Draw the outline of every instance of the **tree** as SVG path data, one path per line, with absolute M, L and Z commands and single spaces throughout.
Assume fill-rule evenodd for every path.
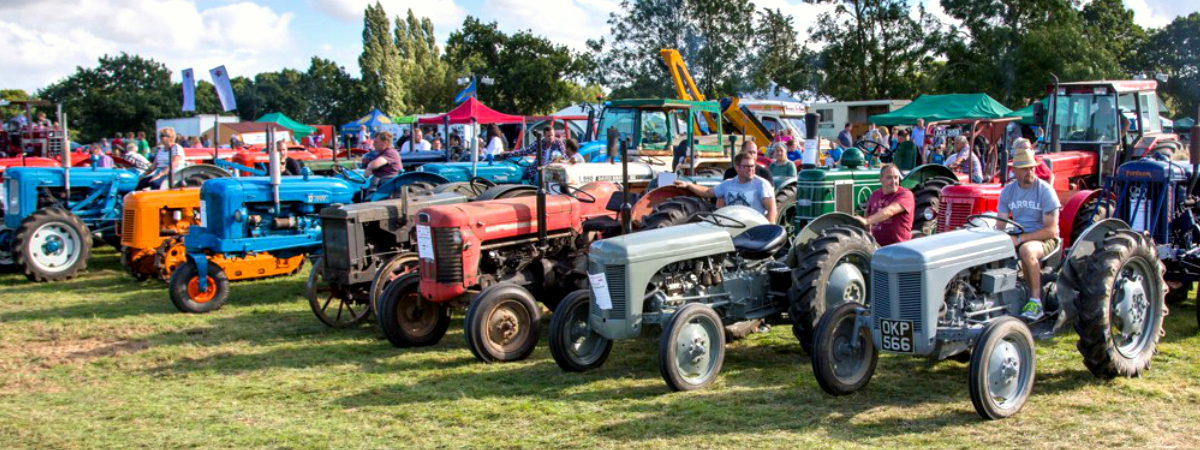
M 407 89 L 406 98 L 411 111 L 416 112 L 427 112 L 444 111 L 451 108 L 456 89 L 456 80 L 458 76 L 442 58 L 440 50 L 437 45 L 432 22 L 427 18 L 418 19 L 410 9 L 406 21 L 397 16 L 395 22 L 395 41 L 404 69 L 404 83 Z
M 165 65 L 139 56 L 122 53 L 117 56 L 104 56 L 100 58 L 98 67 L 86 69 L 78 66 L 75 73 L 38 91 L 38 97 L 62 104 L 64 112 L 70 118 L 68 124 L 74 134 L 73 140 L 85 142 L 97 140 L 114 132 L 145 131 L 152 134 L 155 121 L 160 118 L 176 116 L 180 111 L 181 99 L 177 85 L 170 82 L 170 72 Z
M 815 65 L 816 53 L 801 45 L 793 23 L 793 17 L 784 14 L 779 10 L 767 10 L 761 13 L 754 44 L 759 50 L 756 60 L 758 69 L 753 72 L 753 84 L 756 89 L 766 88 L 772 83 L 790 92 L 815 91 L 818 77 Z
M 10 101 L 17 100 L 27 100 L 29 97 L 25 90 L 19 89 L 0 89 L 0 100 Z M 24 109 L 16 106 L 0 107 L 0 119 L 6 119 L 18 115 L 22 115 L 25 113 Z
M 303 75 L 301 83 L 304 101 L 304 111 L 297 114 L 296 120 L 302 120 L 310 124 L 329 124 L 338 125 L 346 123 L 358 117 L 367 107 L 364 102 L 362 84 L 348 73 L 344 67 L 339 66 L 333 61 L 314 56 L 307 71 Z
M 604 39 L 589 42 L 589 47 L 599 55 L 594 79 L 613 89 L 612 96 L 673 96 L 672 81 L 663 70 L 658 54 L 661 49 L 672 48 L 679 51 L 702 94 L 714 98 L 732 94 L 750 87 L 753 70 L 753 53 L 746 51 L 754 42 L 754 5 L 748 0 L 622 0 L 619 10 L 625 13 L 612 13 L 608 21 L 612 39 L 607 48 Z
M 446 62 L 452 67 L 462 68 L 465 73 L 494 78 L 496 84 L 478 86 L 478 96 L 480 100 L 501 111 L 525 114 L 538 114 L 549 113 L 569 104 L 578 91 L 577 82 L 583 78 L 588 69 L 588 59 L 577 55 L 564 46 L 554 44 L 547 39 L 525 31 L 509 36 L 498 30 L 496 22 L 485 24 L 472 17 L 468 17 L 461 28 L 451 34 L 447 42 Z
M 811 31 L 810 42 L 823 46 L 818 63 L 822 76 L 819 94 L 842 100 L 858 100 L 900 98 L 910 98 L 922 91 L 922 70 L 933 63 L 941 48 L 941 24 L 920 5 L 917 10 L 917 19 L 913 18 L 906 0 L 809 0 L 815 3 L 828 2 L 836 3 L 835 10 L 820 15 Z
M 364 14 L 363 49 L 359 62 L 366 97 L 370 104 L 390 115 L 402 115 L 407 108 L 405 102 L 400 55 L 391 33 L 386 13 L 381 5 L 377 2 L 374 6 L 368 5 Z
M 1192 13 L 1186 16 L 1179 16 L 1164 28 L 1152 32 L 1144 51 L 1154 71 L 1163 73 L 1169 77 L 1160 92 L 1164 94 L 1176 113 L 1176 117 L 1185 117 L 1200 118 L 1198 110 L 1200 106 L 1200 13 Z
M 1111 57 L 1117 61 L 1124 73 L 1132 73 L 1145 69 L 1147 62 L 1139 50 L 1144 46 L 1148 37 L 1144 29 L 1135 23 L 1133 11 L 1124 7 L 1123 0 L 1094 0 L 1080 11 L 1084 26 L 1083 31 L 1087 41 L 1107 51 Z

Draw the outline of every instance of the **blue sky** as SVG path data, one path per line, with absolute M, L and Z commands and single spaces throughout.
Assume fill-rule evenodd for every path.
M 224 63 L 233 75 L 249 75 L 288 67 L 304 69 L 313 55 L 335 60 L 357 76 L 357 58 L 361 50 L 362 12 L 369 0 L 0 0 L 0 41 L 7 50 L 4 64 L 0 64 L 0 87 L 34 90 L 70 74 L 79 66 L 94 66 L 97 58 L 105 54 L 134 53 L 166 63 L 178 79 L 178 72 L 192 66 L 199 74 Z M 390 16 L 403 15 L 409 8 L 434 22 L 440 42 L 469 15 L 496 22 L 504 32 L 527 30 L 581 50 L 585 40 L 608 34 L 607 15 L 618 8 L 621 0 L 380 0 Z M 1200 0 L 1124 0 L 1135 13 L 1135 20 L 1144 26 L 1162 26 L 1178 15 L 1200 10 Z M 793 16 L 799 29 L 805 30 L 828 5 L 808 5 L 799 0 L 753 0 L 759 8 L 779 9 Z M 937 0 L 920 0 L 938 15 Z

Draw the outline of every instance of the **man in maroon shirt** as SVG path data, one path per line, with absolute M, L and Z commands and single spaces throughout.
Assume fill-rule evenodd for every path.
M 867 209 L 867 217 L 858 217 L 865 227 L 869 227 L 873 236 L 879 245 L 883 246 L 906 241 L 911 239 L 911 232 L 915 202 L 913 193 L 909 190 L 900 186 L 901 172 L 895 165 L 887 164 L 880 169 L 881 188 L 873 193 L 868 200 Z

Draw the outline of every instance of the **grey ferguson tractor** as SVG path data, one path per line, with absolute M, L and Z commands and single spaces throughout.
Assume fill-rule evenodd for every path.
M 790 269 L 772 257 L 788 240 L 783 226 L 768 223 L 762 215 L 745 206 L 732 206 L 694 216 L 694 223 L 636 233 L 595 242 L 590 246 L 587 266 L 590 288 L 573 292 L 561 301 L 551 320 L 550 352 L 559 366 L 568 371 L 586 371 L 604 364 L 615 340 L 638 337 L 647 328 L 660 327 L 659 366 L 663 378 L 673 390 L 690 390 L 705 387 L 717 377 L 723 363 L 726 326 L 778 315 L 787 310 Z
M 1035 377 L 1034 339 L 1049 339 L 1073 326 L 1079 337 L 1077 346 L 1088 369 L 1099 378 L 1136 377 L 1148 368 L 1162 331 L 1165 293 L 1164 271 L 1151 240 L 1116 218 L 1099 221 L 1083 232 L 1063 259 L 1060 249 L 1043 258 L 1041 276 L 1046 317 L 1029 324 L 1017 317 L 1029 295 L 1010 236 L 986 222 L 997 219 L 1019 229 L 1014 223 L 991 216 L 972 216 L 967 228 L 880 248 L 873 255 L 865 304 L 845 303 L 826 311 L 815 330 L 811 363 L 820 386 L 831 395 L 844 395 L 863 389 L 873 375 L 879 350 L 938 359 L 969 356 L 970 395 L 976 411 L 987 420 L 1007 417 L 1019 412 L 1031 392 Z

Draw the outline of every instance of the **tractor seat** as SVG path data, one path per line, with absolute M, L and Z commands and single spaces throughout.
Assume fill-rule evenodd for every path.
M 745 258 L 755 260 L 763 259 L 774 255 L 783 245 L 787 241 L 786 231 L 782 226 L 771 224 L 763 224 L 748 229 L 733 239 L 733 244 L 738 254 Z
M 588 219 L 583 222 L 582 226 L 585 232 L 598 232 L 606 237 L 610 237 L 620 235 L 621 231 L 621 221 L 615 218 L 603 216 Z M 619 213 L 623 200 L 623 192 L 614 192 L 606 205 L 606 210 Z M 631 207 L 637 203 L 639 195 L 635 193 L 629 193 L 628 196 Z

